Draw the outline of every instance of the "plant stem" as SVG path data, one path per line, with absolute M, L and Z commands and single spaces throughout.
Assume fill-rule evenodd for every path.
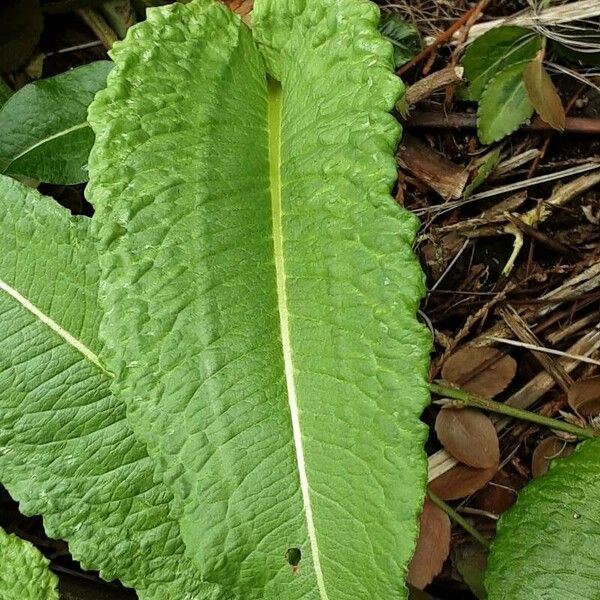
M 459 389 L 448 387 L 435 383 L 430 383 L 429 386 L 431 392 L 440 396 L 449 398 L 465 406 L 473 407 L 542 425 L 546 426 L 552 429 L 569 433 L 583 439 L 592 439 L 598 437 L 600 433 L 591 428 L 579 426 L 514 407 L 479 396 L 470 393 Z
M 431 501 L 446 514 L 447 514 L 450 519 L 460 526 L 476 540 L 486 548 L 489 548 L 489 543 L 487 539 L 463 517 L 434 493 L 428 489 L 428 495 Z

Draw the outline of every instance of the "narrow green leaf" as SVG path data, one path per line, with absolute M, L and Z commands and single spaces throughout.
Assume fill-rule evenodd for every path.
M 177 523 L 171 515 L 172 496 L 165 487 L 153 482 L 153 467 L 142 445 L 135 441 L 125 418 L 125 406 L 109 393 L 111 377 L 99 359 L 100 345 L 96 334 L 100 315 L 97 305 L 98 259 L 89 232 L 89 218 L 72 218 L 64 207 L 15 181 L 0 175 L 0 416 L 0 480 L 26 515 L 41 514 L 49 536 L 68 541 L 72 554 L 87 569 L 99 570 L 104 579 L 120 578 L 124 584 L 136 588 L 140 599 L 163 600 L 215 600 L 217 591 L 202 584 L 184 554 Z
M 491 29 L 472 43 L 468 48 L 462 61 L 465 79 L 469 82 L 468 91 L 470 99 L 480 101 L 487 86 L 498 74 L 514 64 L 533 59 L 541 48 L 542 38 L 530 30 L 525 28 L 514 26 L 503 26 Z
M 498 165 L 501 159 L 501 148 L 496 148 L 487 154 L 483 159 L 478 168 L 474 178 L 466 187 L 463 194 L 463 198 L 467 199 L 485 182 Z
M 394 48 L 394 59 L 395 67 L 399 68 L 410 60 L 421 50 L 423 43 L 419 31 L 409 22 L 394 14 L 388 13 L 382 17 L 379 27 L 380 33 L 391 42 Z
M 88 194 L 95 207 L 94 227 L 101 249 L 104 356 L 117 376 L 114 389 L 129 403 L 128 418 L 182 505 L 182 537 L 206 580 L 221 583 L 243 600 L 341 600 L 363 598 L 403 599 L 405 569 L 413 551 L 426 474 L 422 445 L 426 431 L 418 417 L 429 397 L 425 383 L 430 339 L 414 315 L 423 290 L 423 276 L 411 248 L 418 222 L 388 195 L 396 174 L 394 155 L 400 129 L 389 113 L 403 88 L 392 72 L 392 46 L 377 33 L 379 14 L 374 4 L 358 0 L 256 0 L 252 31 L 221 5 L 205 0 L 148 11 L 148 21 L 131 29 L 127 39 L 113 50 L 116 68 L 90 108 L 89 118 L 96 135 Z
M 73 184 L 87 181 L 87 160 L 93 141 L 93 134 L 87 123 L 87 108 L 97 91 L 105 86 L 106 78 L 112 66 L 111 61 L 98 61 L 53 77 L 28 84 L 12 96 L 0 110 L 0 172 L 14 176 L 23 176 L 50 183 L 61 184 Z
M 14 535 L 9 535 L 0 527 L 0 599 L 5 600 L 58 600 L 58 580 L 48 567 L 49 562 L 30 542 L 20 539 Z
M 600 543 L 600 524 L 598 518 L 600 511 L 600 440 L 583 442 L 571 456 L 554 461 L 548 473 L 532 481 L 520 492 L 516 504 L 502 515 L 498 525 L 497 536 L 491 547 L 485 581 L 490 600 L 530 600 L 537 597 L 546 600 L 593 600 L 598 598 L 598 547 Z
M 480 141 L 485 144 L 489 144 L 498 141 L 516 130 L 533 115 L 534 109 L 528 97 L 523 78 L 523 71 L 529 62 L 524 62 L 509 66 L 493 78 L 486 88 L 478 106 L 478 133 Z

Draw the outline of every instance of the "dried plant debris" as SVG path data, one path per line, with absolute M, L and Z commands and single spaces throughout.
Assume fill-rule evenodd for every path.
M 498 465 L 500 456 L 498 436 L 490 418 L 482 412 L 474 409 L 445 407 L 439 411 L 435 424 L 435 431 L 444 448 L 458 460 L 469 466 L 482 469 L 489 468 Z
M 460 349 L 449 356 L 442 367 L 442 376 L 444 380 L 474 394 L 492 398 L 506 389 L 515 376 L 517 367 L 516 361 L 509 355 L 495 348 L 487 347 L 480 348 L 471 346 L 467 346 Z
M 407 581 L 416 588 L 423 589 L 441 570 L 450 550 L 451 524 L 450 517 L 426 498 L 420 518 L 420 530 L 415 551 L 408 570 Z
M 481 489 L 493 478 L 497 471 L 498 465 L 482 469 L 475 468 L 462 464 L 458 464 L 449 470 L 429 483 L 429 489 L 443 500 L 455 500 L 467 497 Z
M 567 397 L 569 405 L 579 416 L 591 418 L 596 417 L 600 414 L 600 375 L 577 381 L 569 388 Z
M 575 446 L 556 436 L 549 436 L 540 441 L 533 452 L 531 462 L 531 473 L 534 478 L 544 475 L 548 470 L 552 460 L 570 455 L 574 451 Z

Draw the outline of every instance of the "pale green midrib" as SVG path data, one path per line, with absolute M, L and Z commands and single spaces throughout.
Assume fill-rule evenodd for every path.
M 3 171 L 7 172 L 14 163 L 24 156 L 41 146 L 53 140 L 61 137 L 78 130 L 89 127 L 87 121 L 84 122 L 60 131 L 53 135 L 49 136 L 26 148 L 19 154 L 15 157 L 4 167 Z
M 97 355 L 82 342 L 62 327 L 55 321 L 51 317 L 47 315 L 28 299 L 0 278 L 0 290 L 4 292 L 17 303 L 47 327 L 69 345 L 82 355 L 88 361 L 101 370 L 103 374 L 113 379 L 114 375 L 104 367 Z
M 283 239 L 281 176 L 281 128 L 282 96 L 280 84 L 268 76 L 268 128 L 269 174 L 273 230 L 274 257 L 276 276 L 277 297 L 281 339 L 287 392 L 299 480 L 312 558 L 320 600 L 329 600 L 322 570 L 311 502 L 311 495 L 306 468 L 296 391 L 290 334 Z

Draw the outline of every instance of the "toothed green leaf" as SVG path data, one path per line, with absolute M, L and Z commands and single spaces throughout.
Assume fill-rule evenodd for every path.
M 516 504 L 500 518 L 497 535 L 491 547 L 485 581 L 489 600 L 529 600 L 536 598 L 547 600 L 595 600 L 599 594 L 598 561 L 598 547 L 600 543 L 600 523 L 598 519 L 600 506 L 600 441 L 595 440 L 582 443 L 573 455 L 553 462 L 548 473 L 530 482 L 519 494 Z
M 0 416 L 0 480 L 26 515 L 42 514 L 47 535 L 67 541 L 74 557 L 87 569 L 98 570 L 104 579 L 119 578 L 125 585 L 137 588 L 139 599 L 160 600 L 214 600 L 211 587 L 202 585 L 196 571 L 184 557 L 177 521 L 171 515 L 172 496 L 165 486 L 153 482 L 153 467 L 142 445 L 134 439 L 125 417 L 125 405 L 110 394 L 111 376 L 99 359 L 100 347 L 97 331 L 100 314 L 97 306 L 98 258 L 89 231 L 89 218 L 71 217 L 66 209 L 22 184 L 0 175 Z
M 98 61 L 64 73 L 28 84 L 10 97 L 0 111 L 0 172 L 13 176 L 22 176 L 45 182 L 57 184 L 74 184 L 87 181 L 87 159 L 93 143 L 93 133 L 87 123 L 87 108 L 97 91 L 104 86 L 112 65 L 111 61 Z
M 541 48 L 542 44 L 542 38 L 529 29 L 515 26 L 503 26 L 493 28 L 474 41 L 468 48 L 462 61 L 464 69 L 464 77 L 469 83 L 467 90 L 469 99 L 480 101 L 487 86 L 498 74 L 514 64 L 532 60 Z
M 427 469 L 422 448 L 426 430 L 418 417 L 427 401 L 426 378 L 429 338 L 414 316 L 423 290 L 423 277 L 411 248 L 418 222 L 388 195 L 396 174 L 394 153 L 400 129 L 389 113 L 403 88 L 392 72 L 392 47 L 377 32 L 377 7 L 364 0 L 256 0 L 250 30 L 222 5 L 206 0 L 148 11 L 149 20 L 130 30 L 127 39 L 112 51 L 116 66 L 88 114 L 97 139 L 90 161 L 89 196 L 97 211 L 93 221 L 101 249 L 104 357 L 116 374 L 114 390 L 129 403 L 128 417 L 182 507 L 182 538 L 206 580 L 219 583 L 243 600 L 398 600 L 407 597 L 403 581 L 414 546 Z
M 20 539 L 14 535 L 10 535 L 0 528 L 0 599 L 5 600 L 58 600 L 58 593 L 57 589 L 58 581 L 55 575 L 48 568 L 48 561 L 30 542 Z
M 533 116 L 534 109 L 528 97 L 523 78 L 523 72 L 528 62 L 513 64 L 502 71 L 490 81 L 485 90 L 479 104 L 478 113 L 478 133 L 480 141 L 485 144 L 490 144 L 499 140 L 512 133 Z

